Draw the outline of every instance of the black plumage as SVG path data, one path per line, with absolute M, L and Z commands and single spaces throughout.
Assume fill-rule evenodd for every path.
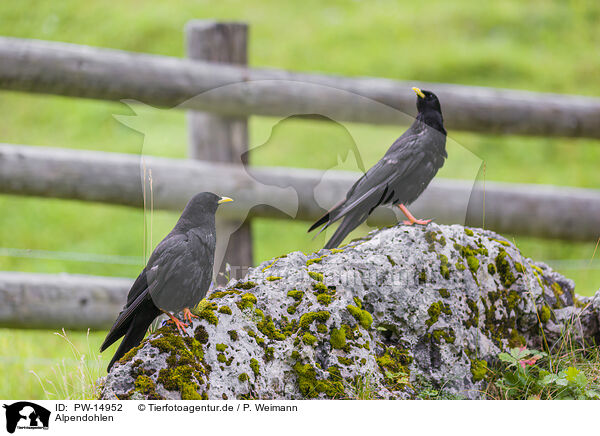
M 137 278 L 129 292 L 125 305 L 101 346 L 102 352 L 120 338 L 125 336 L 108 366 L 107 370 L 128 351 L 140 343 L 153 320 L 162 313 L 166 313 L 180 330 L 186 325 L 171 314 L 184 310 L 184 318 L 189 322 L 193 316 L 189 309 L 195 307 L 207 293 L 212 277 L 216 239 L 215 214 L 219 204 L 232 200 L 226 197 L 220 197 L 212 193 L 206 192 L 196 195 L 189 201 L 174 228 L 157 246 L 150 257 L 146 266 Z
M 419 220 L 413 217 L 406 207 L 417 199 L 425 189 L 442 166 L 447 156 L 445 147 L 446 137 L 440 103 L 435 94 L 429 91 L 413 88 L 417 95 L 417 117 L 408 130 L 393 143 L 384 156 L 357 181 L 348 192 L 345 199 L 329 211 L 309 228 L 309 232 L 324 224 L 319 233 L 338 220 L 344 219 L 324 248 L 333 248 L 339 245 L 349 233 L 366 220 L 373 210 L 380 205 L 391 204 L 398 205 L 407 218 L 406 224 L 427 224 L 429 220 Z

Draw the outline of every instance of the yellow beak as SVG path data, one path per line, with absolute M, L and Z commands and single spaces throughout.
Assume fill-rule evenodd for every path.
M 218 202 L 218 204 L 220 204 L 228 202 L 232 202 L 234 200 L 228 197 L 221 197 L 221 198 Z
M 417 87 L 413 87 L 412 90 L 421 98 L 425 98 L 425 96 L 422 91 L 418 88 Z

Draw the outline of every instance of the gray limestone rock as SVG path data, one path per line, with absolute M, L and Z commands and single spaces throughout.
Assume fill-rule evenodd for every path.
M 250 271 L 244 280 L 213 291 L 197 310 L 199 317 L 182 338 L 171 325 L 160 328 L 122 359 L 104 380 L 101 399 L 192 399 L 419 398 L 424 390 L 436 389 L 445 398 L 481 398 L 488 372 L 501 350 L 524 345 L 538 348 L 558 340 L 567 327 L 578 340 L 600 339 L 600 292 L 590 299 L 574 295 L 574 283 L 542 264 L 523 257 L 513 244 L 493 232 L 456 226 L 431 225 L 426 226 L 398 226 L 377 231 L 340 249 L 325 250 L 309 255 L 297 252 L 265 262 Z

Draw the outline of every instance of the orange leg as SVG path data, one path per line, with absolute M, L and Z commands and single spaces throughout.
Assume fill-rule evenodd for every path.
M 175 317 L 170 313 L 166 312 L 165 312 L 169 317 L 170 318 L 170 322 L 173 322 L 179 331 L 182 336 L 185 332 L 185 327 L 188 327 L 188 324 L 186 324 Z
M 399 204 L 398 206 L 408 219 L 402 222 L 406 225 L 411 225 L 416 224 L 425 225 L 432 221 L 431 219 L 427 220 L 424 220 L 416 219 L 410 212 L 403 204 Z
M 189 308 L 184 308 L 183 312 L 184 314 L 184 319 L 190 323 L 191 325 L 192 321 L 192 318 L 197 318 L 199 317 L 193 314 L 192 314 Z

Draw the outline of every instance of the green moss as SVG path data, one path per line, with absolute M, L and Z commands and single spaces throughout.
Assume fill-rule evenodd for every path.
M 141 375 L 136 378 L 134 385 L 134 391 L 140 393 L 145 396 L 149 399 L 159 399 L 160 397 L 156 390 L 156 386 L 152 379 L 145 375 Z
M 246 281 L 248 282 L 238 282 L 234 287 L 239 289 L 248 290 L 254 288 L 258 286 L 257 283 L 250 281 Z
M 513 290 L 508 293 L 508 294 L 506 298 L 506 304 L 507 308 L 512 309 L 516 309 L 517 305 L 521 299 L 520 295 L 515 291 Z
M 213 325 L 218 325 L 218 318 L 215 314 L 214 312 L 217 307 L 217 305 L 216 304 L 211 302 L 203 307 L 202 309 L 197 315 L 199 319 L 203 319 L 207 321 L 209 323 Z
M 457 262 L 455 265 L 456 269 L 459 271 L 463 271 L 467 268 L 466 267 L 462 262 Z
M 429 327 L 438 321 L 441 314 L 443 313 L 447 315 L 451 315 L 450 307 L 441 301 L 439 301 L 432 304 L 428 309 L 429 318 L 426 322 L 426 325 Z
M 274 265 L 278 259 L 279 258 L 275 258 L 271 263 L 262 269 L 262 271 L 263 273 Z
M 256 324 L 259 331 L 264 335 L 270 339 L 275 340 L 281 341 L 285 339 L 286 335 L 279 330 L 275 325 L 273 320 L 271 316 L 266 316 Z
M 476 273 L 479 268 L 479 259 L 473 256 L 468 256 L 467 259 L 467 263 L 469 267 L 469 268 L 473 274 L 477 274 Z
M 249 380 L 249 377 L 247 373 L 241 373 L 240 375 L 239 373 L 238 380 L 241 382 L 245 382 Z
M 327 397 L 334 398 L 343 396 L 345 393 L 339 368 L 332 366 L 328 368 L 329 377 L 326 379 L 317 379 L 315 368 L 308 364 L 302 364 L 298 361 L 293 368 L 297 378 L 298 387 L 302 395 L 306 398 L 314 398 L 322 393 Z
M 342 249 L 335 248 L 330 250 L 330 252 L 333 254 L 337 253 L 341 253 L 345 251 L 346 250 Z
M 448 257 L 442 254 L 439 254 L 438 257 L 440 261 L 440 274 L 441 274 L 443 278 L 448 279 L 450 278 L 450 271 L 448 265 Z
M 536 265 L 530 264 L 531 268 L 538 273 L 542 275 L 543 275 L 543 270 L 539 267 Z
M 525 269 L 522 263 L 516 262 L 514 264 L 516 272 L 522 273 L 525 272 Z
M 327 327 L 323 324 L 317 324 L 317 332 L 322 334 L 327 333 Z
M 219 353 L 217 356 L 217 358 L 218 362 L 225 363 L 227 360 L 226 356 L 222 353 Z
M 498 239 L 490 238 L 490 240 L 498 243 L 504 246 L 511 246 L 511 244 L 507 241 L 500 240 Z
M 216 344 L 215 349 L 220 352 L 224 352 L 227 348 L 227 345 L 225 344 L 219 343 L 221 344 Z
M 450 296 L 450 292 L 445 288 L 440 288 L 439 290 L 438 288 L 438 293 L 439 293 L 441 297 L 445 298 L 449 298 Z
M 312 272 L 314 271 L 308 271 L 309 276 L 314 280 L 322 282 L 324 279 L 324 277 L 322 273 Z
M 313 335 L 309 333 L 305 333 L 302 337 L 302 342 L 306 345 L 310 346 L 314 345 L 317 341 L 317 338 Z
M 550 320 L 551 316 L 551 310 L 549 306 L 545 305 L 540 309 L 539 315 L 540 317 L 540 321 L 543 323 L 545 323 Z
M 179 391 L 184 399 L 199 399 L 195 396 L 201 397 L 197 392 L 198 382 L 196 378 L 195 380 L 194 369 L 190 366 L 185 365 L 183 366 L 178 366 L 174 368 L 164 368 L 159 371 L 157 382 L 163 385 L 166 390 L 171 391 Z
M 352 358 L 348 358 L 341 356 L 337 356 L 337 359 L 339 363 L 345 366 L 352 366 L 354 363 L 354 359 Z
M 483 380 L 487 374 L 488 371 L 487 362 L 483 360 L 473 359 L 471 361 L 471 365 L 470 370 L 473 377 L 473 381 L 475 382 Z
M 488 250 L 481 243 L 476 241 L 477 247 L 476 249 L 470 245 L 461 246 L 461 245 L 455 242 L 454 247 L 459 253 L 462 257 L 467 258 L 470 256 L 475 256 L 479 255 L 486 256 L 488 255 Z
M 331 303 L 332 299 L 332 296 L 327 294 L 319 294 L 317 297 L 317 301 L 321 304 L 327 306 Z
M 427 279 L 427 276 L 425 271 L 424 270 L 420 272 L 418 277 L 419 279 L 419 283 L 421 284 L 426 283 Z
M 243 311 L 252 308 L 257 301 L 257 297 L 250 293 L 246 293 L 241 296 L 240 300 L 236 303 L 239 309 Z
M 357 307 L 352 305 L 347 305 L 347 309 L 350 313 L 358 322 L 362 327 L 368 330 L 371 326 L 373 322 L 372 315 L 368 312 Z
M 333 328 L 331 331 L 330 339 L 330 343 L 333 349 L 342 349 L 347 346 L 346 345 L 346 336 L 345 329 L 341 328 L 339 329 Z
M 487 269 L 489 274 L 492 275 L 496 274 L 496 269 L 495 265 L 490 263 L 489 265 L 488 263 Z
M 306 266 L 309 266 L 315 263 L 319 263 L 324 259 L 322 258 L 326 256 L 321 256 L 323 257 L 313 258 L 315 259 L 310 259 L 306 262 Z
M 519 333 L 516 328 L 513 328 L 510 333 L 510 335 L 508 339 L 508 345 L 512 348 L 519 347 L 527 345 L 526 344 L 525 338 L 521 335 Z
M 469 236 L 474 236 L 474 232 L 470 229 L 465 228 L 464 232 Z
M 394 346 L 390 346 L 385 349 L 384 353 L 376 358 L 376 361 L 379 366 L 381 371 L 385 374 L 384 383 L 395 389 L 397 384 L 397 379 L 407 376 L 410 372 L 407 366 L 412 362 L 412 358 L 407 350 Z
M 438 329 L 434 330 L 431 334 L 432 339 L 437 343 L 440 344 L 442 340 L 443 340 L 448 343 L 454 343 L 456 338 L 455 334 L 453 330 L 449 328 L 444 328 L 446 329 Z
M 508 255 L 507 252 L 501 249 L 495 259 L 495 265 L 503 285 L 508 288 L 517 280 L 512 271 L 510 264 L 507 259 Z
M 283 279 L 281 278 L 283 277 L 275 276 L 270 276 L 265 279 L 268 281 L 275 281 Z
M 330 316 L 330 312 L 326 311 L 319 311 L 315 312 L 308 312 L 301 316 L 299 323 L 299 327 L 304 330 L 308 330 L 311 324 L 316 321 L 323 323 L 327 321 Z
M 124 363 L 128 362 L 133 359 L 133 358 L 142 347 L 143 347 L 144 343 L 141 343 L 141 344 L 133 348 L 126 353 L 119 361 L 120 363 Z
M 250 367 L 252 370 L 256 378 L 258 376 L 260 372 L 259 362 L 254 358 L 253 357 L 250 361 Z
M 438 239 L 439 232 L 431 231 L 427 231 L 424 236 L 426 241 L 429 243 L 429 251 L 435 251 L 435 243 L 439 243 L 442 247 L 446 245 L 446 241 L 444 236 L 442 234 Z
M 557 300 L 557 302 L 560 301 L 560 297 L 565 293 L 559 283 L 555 282 L 551 284 L 551 288 L 555 297 Z
M 273 360 L 274 358 L 274 348 L 272 347 L 267 347 L 265 350 L 264 357 L 262 358 L 266 361 L 264 362 L 269 362 Z
M 181 394 L 182 400 L 205 400 L 207 399 L 206 395 L 200 395 L 196 390 L 193 385 L 184 385 L 182 389 L 181 390 Z
M 471 317 L 465 323 L 465 327 L 469 328 L 470 327 L 478 327 L 479 323 L 479 308 L 476 301 L 469 299 L 467 299 L 467 304 L 471 312 Z
M 228 295 L 238 295 L 242 292 L 236 289 L 230 289 L 226 291 L 216 291 L 212 293 L 208 296 L 208 300 L 219 299 L 224 297 Z
M 303 365 L 298 361 L 293 367 L 295 374 L 296 372 L 298 387 L 301 394 L 306 398 L 313 398 L 318 395 L 315 384 L 316 384 L 316 372 L 314 368 L 309 364 Z
M 295 290 L 292 290 L 288 291 L 287 296 L 292 298 L 297 301 L 301 301 L 302 300 L 304 296 L 304 292 L 299 290 L 293 289 Z
M 218 310 L 220 314 L 221 313 L 231 315 L 232 313 L 231 309 L 228 306 L 224 305 L 225 306 L 221 306 Z
M 238 340 L 239 336 L 237 332 L 238 331 L 233 330 L 229 330 L 228 333 L 232 341 L 234 342 Z
M 328 291 L 328 287 L 322 282 L 312 283 L 312 288 L 319 293 L 326 292 Z
M 194 334 L 194 338 L 199 342 L 202 344 L 206 344 L 208 341 L 209 336 L 205 328 L 201 325 L 200 325 L 195 329 Z
M 162 353 L 176 353 L 181 349 L 185 348 L 185 344 L 182 337 L 177 335 L 164 335 L 152 340 L 151 339 L 150 343 L 153 347 L 157 348 Z

